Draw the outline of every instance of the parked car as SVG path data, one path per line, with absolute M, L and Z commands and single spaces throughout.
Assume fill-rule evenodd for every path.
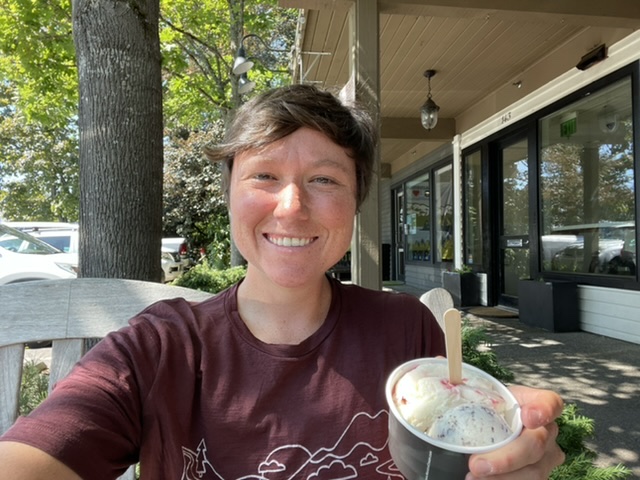
M 186 240 L 182 237 L 168 237 L 162 239 L 162 252 L 161 256 L 163 263 L 164 282 L 169 282 L 175 279 L 190 268 L 191 262 L 188 256 L 188 246 Z
M 79 248 L 78 241 L 78 231 L 79 227 L 77 223 L 51 222 L 6 222 L 5 224 L 18 230 L 28 233 L 33 236 L 42 240 L 65 253 L 78 253 Z
M 0 224 L 0 285 L 26 281 L 72 278 L 76 277 L 78 262 L 77 254 L 69 253 L 64 253 L 58 249 L 26 233 L 12 228 L 4 224 Z
M 576 226 L 577 240 L 553 255 L 551 262 L 552 271 L 558 271 L 582 273 L 591 273 L 611 275 L 636 275 L 636 236 L 635 222 L 603 223 L 597 224 L 591 224 Z M 593 244 L 591 251 L 585 252 L 585 235 L 593 234 L 597 231 L 597 247 Z
M 53 222 L 7 222 L 6 224 L 32 235 L 64 252 L 77 254 L 79 250 L 79 225 L 75 223 Z M 169 282 L 175 279 L 190 267 L 190 263 L 187 253 L 187 243 L 183 237 L 173 237 L 162 239 L 161 262 L 163 274 L 162 282 Z
M 188 259 L 188 245 L 185 238 L 181 237 L 168 237 L 162 239 L 162 247 L 174 252 L 178 253 L 181 260 L 185 260 Z

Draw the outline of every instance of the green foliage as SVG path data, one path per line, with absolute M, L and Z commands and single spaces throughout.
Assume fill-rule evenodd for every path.
M 204 291 L 212 293 L 217 293 L 227 288 L 241 280 L 246 275 L 246 269 L 244 266 L 234 267 L 224 270 L 219 270 L 212 268 L 206 260 L 201 263 L 193 267 L 177 279 L 172 282 L 173 285 Z
M 229 218 L 226 209 L 223 214 L 213 218 L 206 224 L 196 224 L 197 234 L 192 235 L 196 242 L 198 238 L 206 239 L 205 257 L 212 267 L 219 270 L 223 270 L 231 266 L 231 240 Z M 201 238 L 198 234 L 202 235 Z
M 569 404 L 565 408 L 561 416 L 557 421 L 559 428 L 558 443 L 567 456 L 564 464 L 554 470 L 550 478 L 552 480 L 611 480 L 628 478 L 631 474 L 630 470 L 622 465 L 610 467 L 598 467 L 594 465 L 594 459 L 598 456 L 585 445 L 585 440 L 593 436 L 595 429 L 593 420 L 579 414 L 577 405 Z
M 19 403 L 19 411 L 20 415 L 25 415 L 29 413 L 47 397 L 48 393 L 48 384 L 49 376 L 47 368 L 45 364 L 32 361 L 27 361 L 23 367 L 22 380 Z
M 258 34 L 270 48 L 283 49 L 282 53 L 273 52 L 258 43 L 247 40 L 245 47 L 254 60 L 255 65 L 250 73 L 251 80 L 256 81 L 258 92 L 276 84 L 288 83 L 290 78 L 288 70 L 289 52 L 294 40 L 297 15 L 297 10 L 278 8 L 275 0 L 246 1 L 232 0 L 226 1 L 216 0 L 195 4 L 190 0 L 161 0 L 160 36 L 163 60 L 165 99 L 164 104 L 165 123 L 171 130 L 180 127 L 196 130 L 221 120 L 226 121 L 228 114 L 236 108 L 239 98 L 232 95 L 232 83 L 235 79 L 231 72 L 238 42 L 244 33 Z
M 27 122 L 61 126 L 69 124 L 76 115 L 78 98 L 77 77 L 71 23 L 71 0 L 52 0 L 45 2 L 37 0 L 0 0 L 0 72 L 0 78 L 15 87 L 14 107 L 22 112 Z
M 488 373 L 499 380 L 506 383 L 512 381 L 514 377 L 512 372 L 498 362 L 497 355 L 493 351 L 481 347 L 488 342 L 486 332 L 480 328 L 471 326 L 468 320 L 465 318 L 462 328 L 462 347 L 463 361 L 480 369 Z
M 561 431 L 558 437 L 558 443 L 568 456 L 575 456 L 586 450 L 584 440 L 594 435 L 594 421 L 578 414 L 578 408 L 574 405 L 568 405 L 564 410 L 562 415 L 557 421 Z
M 590 223 L 586 215 L 588 211 L 584 204 L 584 145 L 571 142 L 563 142 L 545 146 L 540 153 L 540 169 L 544 180 L 541 184 L 541 191 L 544 207 L 545 234 L 554 225 L 571 225 Z M 631 122 L 620 122 L 618 136 L 618 140 L 611 144 L 607 142 L 599 147 L 596 161 L 599 181 L 598 189 L 590 193 L 597 197 L 599 218 L 611 221 L 627 221 L 634 218 L 634 191 L 632 184 L 634 157 L 632 151 L 633 139 Z
M 466 264 L 462 264 L 461 267 L 457 268 L 456 267 L 453 271 L 461 275 L 468 274 L 472 273 L 472 267 Z
M 78 185 L 79 166 L 77 116 L 78 94 L 77 71 L 71 24 L 71 0 L 0 0 L 0 145 L 0 216 L 7 220 L 40 220 L 77 221 L 79 214 Z M 278 8 L 276 0 L 214 0 L 196 3 L 190 0 L 161 0 L 160 30 L 163 67 L 163 107 L 168 153 L 173 156 L 164 163 L 169 163 L 202 153 L 191 148 L 176 157 L 175 152 L 184 146 L 171 139 L 185 129 L 191 136 L 216 132 L 213 139 L 217 140 L 227 118 L 242 100 L 232 94 L 233 77 L 231 71 L 238 39 L 245 33 L 257 33 L 271 48 L 282 49 L 280 54 L 248 41 L 246 45 L 252 56 L 261 57 L 250 73 L 259 91 L 274 85 L 289 82 L 290 74 L 268 70 L 287 70 L 290 49 L 295 37 L 297 10 Z M 223 253 L 228 251 L 228 221 L 220 192 L 214 190 L 215 176 L 202 164 L 196 178 L 188 182 L 192 190 L 182 197 L 170 193 L 164 196 L 169 202 L 165 209 L 165 232 L 186 236 L 194 245 L 207 247 L 210 260 L 223 267 L 227 261 Z M 214 180 L 203 187 L 199 199 L 192 188 L 208 179 Z M 185 224 L 178 223 L 179 213 L 184 214 Z M 170 178 L 165 189 L 172 189 L 175 185 Z M 189 170 L 186 166 L 180 181 Z
M 230 265 L 230 238 L 228 212 L 221 187 L 221 165 L 210 163 L 202 153 L 205 145 L 218 141 L 223 133 L 223 125 L 219 122 L 206 130 L 195 132 L 181 130 L 167 139 L 165 149 L 163 204 L 163 223 L 165 236 L 179 235 L 187 238 L 192 249 L 205 248 L 210 263 L 220 270 Z
M 78 179 L 78 154 L 77 135 L 73 127 L 51 127 L 39 122 L 29 122 L 21 111 L 14 109 L 11 103 L 16 94 L 15 87 L 0 82 L 0 156 L 3 160 L 0 164 L 0 209 L 5 220 L 77 221 L 79 196 Z
M 597 467 L 593 465 L 593 456 L 587 453 L 582 453 L 577 456 L 567 460 L 564 464 L 556 468 L 549 477 L 550 480 L 612 480 L 625 479 L 630 477 L 632 472 L 627 468 L 622 465 L 618 465 L 611 467 Z

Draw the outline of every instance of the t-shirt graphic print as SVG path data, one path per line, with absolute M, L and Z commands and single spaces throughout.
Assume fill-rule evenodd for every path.
M 235 479 L 224 477 L 222 464 L 218 469 L 208 460 L 206 442 L 203 438 L 194 450 L 183 446 L 184 468 L 181 480 L 208 480 L 212 479 L 229 480 L 345 480 L 359 478 L 373 479 L 377 478 L 384 479 L 403 478 L 389 457 L 386 440 L 370 441 L 362 438 L 362 432 L 378 432 L 385 429 L 388 422 L 388 411 L 382 410 L 374 416 L 364 413 L 357 414 L 333 444 L 312 451 L 302 445 L 295 444 L 283 445 L 271 451 L 256 465 L 246 465 L 247 473 Z

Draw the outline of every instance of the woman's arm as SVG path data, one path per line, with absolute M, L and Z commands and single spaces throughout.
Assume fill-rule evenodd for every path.
M 56 459 L 48 454 L 38 449 L 28 445 L 20 443 L 7 441 L 2 441 L 0 444 L 0 480 L 83 480 L 76 473 Z

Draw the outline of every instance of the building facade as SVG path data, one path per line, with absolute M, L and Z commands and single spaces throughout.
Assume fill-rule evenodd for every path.
M 640 12 L 633 2 L 614 2 L 608 6 L 612 19 L 603 19 L 587 5 L 585 12 L 537 12 L 534 2 L 522 2 L 523 9 L 515 14 L 499 10 L 499 2 L 478 2 L 476 9 L 455 9 L 452 2 L 416 2 L 409 11 L 394 2 L 381 3 L 366 1 L 325 4 L 319 11 L 331 9 L 334 23 L 343 11 L 353 34 L 349 45 L 367 46 L 358 35 L 358 28 L 376 31 L 379 44 L 369 43 L 377 54 L 377 78 L 380 97 L 379 111 L 383 141 L 379 181 L 371 210 L 378 214 L 378 235 L 380 248 L 378 260 L 389 279 L 426 290 L 442 285 L 444 272 L 466 269 L 476 273 L 482 304 L 519 308 L 519 284 L 523 279 L 576 283 L 582 330 L 640 343 L 640 284 L 637 268 L 638 217 L 640 114 Z M 503 62 L 496 60 L 496 75 L 514 65 L 509 73 L 491 84 L 491 74 L 477 79 L 481 92 L 443 117 L 439 132 L 430 132 L 402 151 L 395 147 L 410 139 L 399 130 L 409 130 L 406 113 L 395 113 L 395 104 L 409 103 L 418 112 L 408 88 L 404 100 L 395 97 L 393 63 L 400 53 L 392 48 L 410 49 L 420 45 L 430 53 L 428 35 L 438 24 L 464 27 L 456 40 L 477 28 L 480 33 L 496 17 L 500 18 L 494 29 L 512 20 L 516 26 L 543 17 L 537 45 L 554 39 L 557 44 L 523 63 L 523 50 Z M 436 58 L 441 70 L 456 72 L 448 81 L 453 86 L 475 61 L 464 56 L 464 49 L 473 50 L 470 39 L 455 53 L 450 39 L 438 41 L 450 43 L 449 50 Z M 319 25 L 323 14 L 306 9 L 307 30 L 301 33 L 300 45 L 310 53 L 324 30 L 326 36 L 335 24 Z M 324 74 L 318 68 L 298 81 L 318 81 L 328 87 L 343 87 L 350 82 L 331 77 L 330 65 Z M 414 38 L 409 31 L 400 43 L 392 43 L 390 31 L 394 22 L 424 25 Z M 379 25 L 358 27 L 358 3 L 377 10 Z M 492 51 L 508 52 L 511 45 L 499 46 L 499 42 L 516 42 L 517 32 L 507 38 L 508 28 L 483 51 L 488 63 Z M 433 88 L 434 100 L 456 102 L 444 85 L 440 90 Z M 335 58 L 341 54 L 340 40 L 329 49 L 325 47 Z M 560 40 L 560 30 L 577 24 Z M 358 56 L 354 56 L 352 71 L 358 71 Z M 310 31 L 309 18 L 317 21 Z M 554 31 L 548 24 L 560 25 Z

